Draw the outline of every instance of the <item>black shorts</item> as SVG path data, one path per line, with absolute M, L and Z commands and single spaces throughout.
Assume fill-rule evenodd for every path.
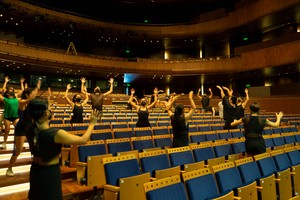
M 10 118 L 5 118 L 3 119 L 7 120 L 11 122 L 14 122 L 17 118 L 18 120 L 18 117 L 14 118 L 16 117 L 8 117 Z

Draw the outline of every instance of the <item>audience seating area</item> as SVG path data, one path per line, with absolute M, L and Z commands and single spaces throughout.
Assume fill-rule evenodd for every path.
M 161 108 L 154 109 L 150 114 L 151 127 L 143 128 L 136 128 L 137 113 L 128 109 L 124 106 L 110 105 L 105 106 L 101 120 L 95 127 L 90 140 L 87 144 L 64 147 L 62 154 L 62 169 L 74 169 L 77 178 L 76 187 L 83 188 L 83 192 L 90 194 L 103 194 L 105 200 L 164 199 L 234 199 L 259 199 L 297 199 L 300 191 L 300 136 L 299 129 L 300 115 L 286 115 L 281 126 L 277 128 L 265 127 L 264 136 L 267 147 L 267 153 L 253 157 L 245 157 L 245 139 L 243 135 L 243 127 L 231 130 L 223 130 L 223 121 L 209 113 L 195 113 L 189 123 L 189 132 L 190 146 L 175 148 L 170 148 L 172 144 L 172 129 L 169 118 Z M 51 126 L 61 128 L 73 134 L 83 134 L 89 125 L 90 107 L 85 108 L 85 120 L 83 124 L 69 124 L 71 115 L 70 107 L 62 105 L 53 105 L 54 118 L 51 122 Z M 13 138 L 10 133 L 8 149 L 0 153 L 11 155 L 13 143 Z M 30 164 L 30 155 L 27 148 L 23 153 L 27 159 L 26 164 Z M 64 194 L 64 199 L 73 199 L 74 195 Z M 274 114 L 264 115 L 264 117 L 273 120 Z M 1 168 L 6 169 L 4 163 Z

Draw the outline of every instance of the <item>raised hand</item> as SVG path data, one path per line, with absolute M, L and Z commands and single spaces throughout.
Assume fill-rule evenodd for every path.
M 70 90 L 72 88 L 71 84 L 67 84 L 67 90 Z
M 112 84 L 113 84 L 114 80 L 113 78 L 110 78 L 109 83 Z
M 189 98 L 193 98 L 193 91 L 190 91 L 189 94 Z
M 153 92 L 154 94 L 158 94 L 158 89 L 159 88 L 155 87 Z
M 91 118 L 90 123 L 92 124 L 96 124 L 101 115 L 101 114 L 98 110 L 94 109 L 95 110 L 92 110 L 91 114 Z
M 7 76 L 6 75 L 5 80 L 6 83 L 10 81 L 9 77 Z
M 135 92 L 134 88 L 131 88 L 131 94 L 133 95 Z
M 80 78 L 82 84 L 85 84 L 86 80 L 86 78 L 82 77 L 81 76 L 81 80 Z

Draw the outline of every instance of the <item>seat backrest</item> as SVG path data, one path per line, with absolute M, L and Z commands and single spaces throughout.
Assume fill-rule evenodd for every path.
M 207 141 L 211 141 L 218 140 L 219 139 L 218 134 L 214 131 L 209 131 L 205 133 L 206 142 Z
M 232 129 L 230 130 L 229 130 L 233 138 L 239 138 L 244 137 L 243 132 L 239 129 Z
M 172 148 L 168 149 L 167 150 L 170 160 L 170 162 L 172 167 L 177 166 L 181 166 L 181 169 L 183 169 L 183 165 L 195 162 L 193 154 L 189 146 L 187 146 L 185 147 Z
M 273 134 L 272 137 L 272 141 L 273 139 L 274 146 L 283 146 L 285 143 L 283 137 L 279 134 Z
M 162 135 L 169 134 L 169 130 L 167 126 L 161 126 L 157 127 L 152 127 L 153 136 L 154 135 Z
M 216 132 L 218 135 L 220 139 L 227 139 L 232 138 L 232 137 L 231 133 L 227 130 L 216 130 Z
M 117 129 L 113 129 L 114 135 L 114 136 L 116 139 L 119 138 L 130 138 L 134 136 L 134 134 L 131 128 L 115 128 Z
M 119 179 L 122 178 L 134 176 L 139 175 L 140 173 L 138 161 L 135 155 L 136 154 L 127 154 L 127 155 L 111 157 L 103 158 L 103 163 L 105 171 L 106 181 L 106 183 L 112 185 L 119 186 Z
M 295 139 L 294 133 L 286 133 L 282 134 L 285 144 L 292 144 L 296 142 L 296 137 Z
M 213 143 L 213 146 L 216 157 L 220 157 L 229 155 L 233 153 L 232 148 L 231 150 L 231 146 L 228 141 L 224 141 L 220 142 L 217 142 Z
M 214 173 L 219 187 L 220 192 L 224 192 L 228 190 L 233 190 L 231 189 L 236 188 L 242 186 L 243 184 L 241 177 L 238 170 L 235 166 L 233 162 L 229 162 L 225 163 L 213 166 L 212 167 Z
M 207 143 L 208 144 L 192 145 L 190 146 L 193 152 L 194 156 L 196 162 L 204 161 L 209 159 L 216 158 L 215 153 L 213 149 L 212 145 Z
M 270 152 L 270 154 L 273 158 L 274 160 L 278 171 L 282 171 L 287 169 L 291 167 L 292 165 L 289 159 L 287 154 L 285 154 L 283 149 L 279 149 L 281 150 L 274 150 Z
M 98 141 L 91 141 L 84 145 L 79 145 L 78 148 L 78 157 L 80 162 L 87 162 L 87 157 L 90 156 L 102 155 L 107 153 L 105 142 L 102 140 Z
M 190 124 L 189 127 L 189 133 L 194 132 L 198 132 L 198 127 L 194 124 Z
M 111 130 L 112 129 L 103 129 L 101 130 L 94 130 L 92 133 L 90 138 L 92 139 L 90 140 L 100 140 L 113 139 L 113 134 Z
M 121 139 L 107 139 L 106 142 L 108 150 L 108 153 L 110 153 L 114 155 L 116 155 L 117 152 L 131 151 L 132 150 L 131 143 L 129 138 L 123 138 Z
M 133 129 L 136 137 L 147 136 L 152 136 L 152 129 L 149 127 L 136 127 Z
M 277 169 L 274 160 L 271 158 L 269 153 L 265 153 L 257 155 L 256 156 L 255 154 L 254 159 L 257 163 L 260 171 L 263 177 L 264 176 L 268 176 L 277 172 Z
M 157 151 L 152 151 L 139 153 L 139 157 L 141 165 L 142 172 L 150 172 L 152 177 L 154 177 L 154 171 L 157 170 L 166 169 L 171 167 L 168 156 L 165 150 L 155 150 Z
M 168 147 L 172 146 L 172 138 L 170 134 L 166 135 L 154 135 L 153 138 L 155 146 L 156 147 L 162 147 L 160 148 Z
M 186 191 L 182 182 L 181 181 L 179 176 L 172 176 L 172 177 L 161 179 L 147 183 L 144 184 L 146 195 L 147 200 L 188 200 L 188 197 Z
M 205 135 L 201 132 L 194 132 L 190 133 L 189 131 L 189 137 L 191 142 L 193 143 L 197 143 L 201 142 L 206 141 Z
M 236 160 L 235 159 L 235 163 L 240 173 L 241 177 L 243 181 L 243 183 L 248 183 L 256 180 L 262 177 L 257 164 L 256 161 L 255 163 L 252 157 L 247 157 L 247 158 Z
M 154 148 L 154 144 L 151 136 L 146 136 L 142 137 L 132 137 L 131 139 L 134 151 L 135 150 L 142 151 L 144 149 Z
M 284 150 L 288 156 L 289 159 L 293 167 L 294 166 L 299 165 L 300 163 L 300 152 L 293 147 L 288 147 L 290 148 L 285 148 Z
M 197 125 L 199 131 L 202 132 L 211 131 L 209 124 L 200 124 L 202 125 Z
M 216 182 L 214 176 L 211 171 L 210 168 L 205 168 L 201 169 L 188 172 L 182 174 L 183 180 L 185 184 L 189 198 L 191 200 L 201 200 L 208 199 L 214 196 L 219 193 L 218 187 Z

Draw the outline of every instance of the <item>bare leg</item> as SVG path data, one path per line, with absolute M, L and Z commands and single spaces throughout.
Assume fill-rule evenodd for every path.
M 10 130 L 10 126 L 11 122 L 8 120 L 4 119 L 5 132 L 4 133 L 4 142 L 2 143 L 6 144 L 8 137 L 9 132 Z
M 15 149 L 13 155 L 11 157 L 8 167 L 8 169 L 12 169 L 12 168 L 14 165 L 23 148 L 24 143 L 26 139 L 26 137 L 24 136 L 17 136 L 19 137 L 15 137 Z
M 212 116 L 215 116 L 215 109 L 216 108 L 212 107 Z

